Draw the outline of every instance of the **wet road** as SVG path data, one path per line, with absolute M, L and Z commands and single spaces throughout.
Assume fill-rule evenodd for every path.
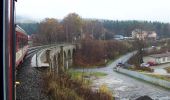
M 167 90 L 158 86 L 153 85 L 149 83 L 147 83 L 143 81 L 135 79 L 130 77 L 113 71 L 113 67 L 115 67 L 118 62 L 123 61 L 123 62 L 129 59 L 133 54 L 134 53 L 130 53 L 128 54 L 123 56 L 116 60 L 111 64 L 109 66 L 101 68 L 85 69 L 84 70 L 84 71 L 93 72 L 103 72 L 108 74 L 107 76 L 101 77 L 97 79 L 94 79 L 93 82 L 92 86 L 94 89 L 98 89 L 102 84 L 106 84 L 116 97 L 118 97 L 117 100 L 134 100 L 139 97 L 142 96 L 147 95 L 151 97 L 152 99 L 157 100 L 170 100 L 170 90 Z M 77 69 L 75 70 L 83 71 L 83 69 Z

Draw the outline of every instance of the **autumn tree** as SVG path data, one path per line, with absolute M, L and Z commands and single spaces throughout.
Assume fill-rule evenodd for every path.
M 84 19 L 83 22 L 83 32 L 86 33 L 91 34 L 91 35 L 94 39 L 98 39 L 102 38 L 102 34 L 104 33 L 104 28 L 101 22 L 97 20 Z
M 107 58 L 110 59 L 114 59 L 119 56 L 131 51 L 132 51 L 131 47 L 132 49 L 132 45 L 130 43 L 126 42 L 118 41 L 114 40 L 110 40 L 106 42 L 106 46 L 105 46 Z
M 66 38 L 67 42 L 72 42 L 78 39 L 79 38 L 80 38 L 82 31 L 82 19 L 78 14 L 74 13 L 71 13 L 69 14 L 64 18 L 62 22 L 64 27 L 64 31 L 66 34 Z
M 143 59 L 144 50 L 145 40 L 143 29 L 143 26 L 138 26 L 139 28 L 136 34 L 138 34 L 138 38 L 135 39 L 135 46 L 137 49 L 138 50 L 137 59 L 135 59 L 138 65 L 136 66 L 140 66 L 140 64 L 144 62 Z
M 51 18 L 47 18 L 41 22 L 40 23 L 40 24 L 38 28 L 38 32 L 36 33 L 38 33 L 37 38 L 39 38 L 40 42 L 48 44 L 46 43 L 49 43 L 60 42 L 64 40 L 65 40 L 66 37 L 63 31 L 63 26 L 59 23 L 57 19 Z

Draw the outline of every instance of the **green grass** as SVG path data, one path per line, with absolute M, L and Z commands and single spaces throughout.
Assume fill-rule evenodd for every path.
M 113 60 L 107 60 L 109 61 L 105 64 L 108 65 L 109 65 L 115 61 L 115 59 Z
M 83 66 L 79 66 L 81 65 L 77 66 L 75 65 L 71 67 L 76 68 L 93 68 L 102 67 L 102 65 L 95 65 Z
M 93 76 L 99 77 L 103 76 L 106 76 L 107 74 L 106 73 L 98 72 L 94 72 L 90 74 Z
M 82 79 L 83 76 L 89 76 L 89 77 L 93 76 L 98 78 L 99 77 L 106 76 L 107 74 L 106 73 L 98 72 L 84 72 L 71 70 L 68 72 L 70 73 L 72 78 L 77 79 Z

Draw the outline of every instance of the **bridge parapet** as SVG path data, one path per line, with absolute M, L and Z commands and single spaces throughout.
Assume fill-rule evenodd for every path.
M 63 45 L 58 45 L 46 48 L 42 50 L 36 55 L 33 56 L 32 61 L 36 61 L 36 64 L 33 65 L 33 67 L 50 67 L 51 70 L 55 70 L 58 74 L 59 71 L 64 71 L 68 69 L 70 65 L 71 66 L 72 66 L 73 58 L 72 60 L 73 56 L 73 53 L 76 48 L 76 45 L 70 44 L 61 44 Z

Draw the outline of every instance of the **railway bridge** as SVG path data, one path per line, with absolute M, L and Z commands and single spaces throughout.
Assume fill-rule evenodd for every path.
M 76 48 L 80 47 L 76 44 L 61 44 L 59 45 L 53 45 L 45 48 L 38 52 L 33 56 L 31 61 L 32 67 L 49 67 L 51 72 L 52 71 L 53 71 L 57 73 L 61 73 L 65 71 L 71 66 L 72 66 L 73 62 L 73 58 Z

